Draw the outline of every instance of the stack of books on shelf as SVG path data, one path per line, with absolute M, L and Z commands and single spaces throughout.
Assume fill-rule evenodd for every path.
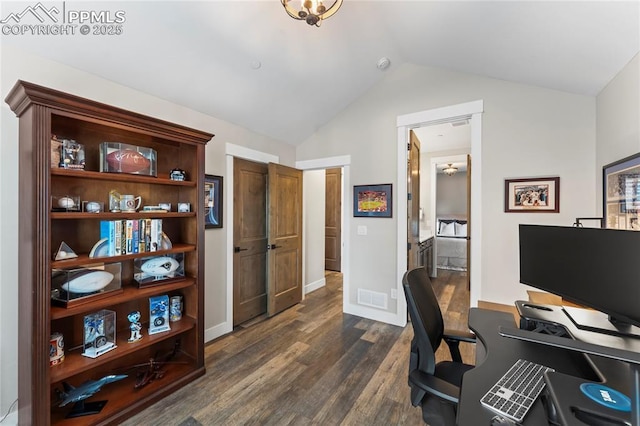
M 163 233 L 162 228 L 162 219 L 148 219 L 130 219 L 106 221 L 101 221 L 100 228 L 100 239 L 106 239 L 108 256 L 114 256 L 147 252 L 152 252 L 160 250 L 162 246 Z

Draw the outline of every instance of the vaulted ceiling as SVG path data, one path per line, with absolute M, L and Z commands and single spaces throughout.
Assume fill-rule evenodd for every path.
M 246 1 L 223 1 L 65 2 L 66 9 L 124 12 L 126 17 L 121 35 L 28 36 L 3 35 L 1 42 L 54 60 L 292 144 L 299 144 L 403 62 L 438 67 L 586 95 L 597 95 L 614 76 L 638 53 L 640 44 L 640 1 L 373 1 L 346 0 L 337 14 L 317 28 L 289 18 L 278 0 Z M 24 10 L 25 2 L 3 3 L 1 15 Z M 375 65 L 381 57 L 390 58 L 391 66 L 384 72 Z

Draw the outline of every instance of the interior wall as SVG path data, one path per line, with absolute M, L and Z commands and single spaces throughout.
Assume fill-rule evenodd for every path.
M 281 164 L 291 166 L 295 165 L 295 150 L 291 145 L 266 137 L 233 124 L 169 102 L 58 63 L 24 53 L 12 48 L 3 46 L 0 58 L 1 69 L 0 86 L 3 100 L 18 79 L 42 85 L 122 108 L 212 133 L 216 135 L 206 148 L 205 173 L 225 176 L 225 143 L 227 142 L 279 156 Z M 0 109 L 1 116 L 0 173 L 1 178 L 0 193 L 1 207 L 0 239 L 3 243 L 0 247 L 0 289 L 2 296 L 0 300 L 0 339 L 3 343 L 0 347 L 0 413 L 5 413 L 17 396 L 17 327 L 5 326 L 18 323 L 18 281 L 15 266 L 18 262 L 16 249 L 18 242 L 18 163 L 17 154 L 18 132 L 18 119 L 3 101 Z M 205 230 L 205 330 L 214 328 L 226 319 L 226 264 L 225 233 L 220 229 Z M 232 200 L 229 193 L 224 193 L 224 205 Z
M 640 152 L 640 54 L 637 54 L 630 62 L 601 92 L 597 97 L 597 142 L 596 147 L 597 191 L 597 210 L 602 214 L 602 166 Z
M 466 172 L 459 172 L 451 176 L 448 176 L 442 173 L 438 173 L 436 177 L 436 217 L 445 217 L 450 215 L 461 216 L 466 216 L 467 212 L 467 179 Z
M 483 223 L 479 224 L 483 237 L 481 282 L 471 283 L 479 288 L 479 299 L 509 304 L 526 296 L 525 287 L 518 284 L 517 231 L 519 223 L 571 224 L 578 215 L 594 214 L 595 202 L 595 98 L 428 67 L 406 64 L 389 71 L 385 78 L 300 145 L 297 150 L 298 161 L 337 155 L 352 155 L 351 185 L 397 182 L 397 147 L 396 118 L 400 115 L 478 100 L 484 100 L 481 181 L 471 183 L 482 186 L 483 197 L 481 206 Z M 347 218 L 351 228 L 350 269 L 349 303 L 356 306 L 358 287 L 389 294 L 391 289 L 396 289 L 396 259 L 397 247 L 397 218 L 394 214 L 393 219 Z M 507 214 L 503 212 L 505 177 L 561 176 L 561 209 L 559 214 Z M 395 313 L 396 305 L 391 303 L 388 312 L 369 311 L 373 315 L 382 316 L 386 313 Z M 367 226 L 367 235 L 357 235 L 358 226 Z M 394 193 L 394 203 L 402 202 L 403 195 Z
M 303 172 L 303 204 L 304 208 L 303 219 L 304 235 L 303 239 L 304 249 L 304 278 L 305 294 L 324 285 L 325 281 L 324 272 L 325 246 L 325 202 L 326 198 L 325 191 L 326 184 L 325 179 L 325 170 L 313 170 Z
M 470 154 L 470 149 L 466 148 L 458 148 L 460 149 L 426 152 L 421 151 L 420 160 L 420 204 L 423 214 L 420 220 L 420 229 L 435 232 L 435 218 L 431 218 L 431 176 L 432 158 L 437 157 L 445 157 Z M 428 147 L 429 141 L 421 141 L 421 147 Z

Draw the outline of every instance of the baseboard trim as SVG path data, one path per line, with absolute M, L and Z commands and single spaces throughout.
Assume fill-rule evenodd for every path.
M 204 342 L 206 343 L 211 341 L 217 338 L 232 332 L 233 331 L 233 327 L 230 323 L 224 322 L 213 327 L 206 329 L 204 333 Z
M 406 315 L 402 318 L 395 314 L 379 310 L 358 305 L 348 304 L 343 306 L 344 313 L 345 313 L 369 319 L 401 327 L 406 326 Z
M 316 281 L 305 285 L 305 295 L 325 286 L 326 284 L 326 278 L 322 278 L 322 279 Z

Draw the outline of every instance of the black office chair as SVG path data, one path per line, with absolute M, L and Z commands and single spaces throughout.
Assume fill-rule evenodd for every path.
M 424 421 L 431 426 L 455 425 L 456 412 L 463 375 L 474 366 L 462 363 L 459 347 L 460 342 L 476 343 L 475 335 L 469 332 L 461 332 L 453 330 L 445 330 L 442 314 L 430 280 L 425 267 L 420 267 L 407 272 L 403 278 L 403 285 L 414 334 L 411 346 L 409 369 L 409 385 L 411 389 L 411 405 L 422 407 Z M 453 361 L 443 361 L 436 364 L 435 353 L 443 340 L 447 343 Z

